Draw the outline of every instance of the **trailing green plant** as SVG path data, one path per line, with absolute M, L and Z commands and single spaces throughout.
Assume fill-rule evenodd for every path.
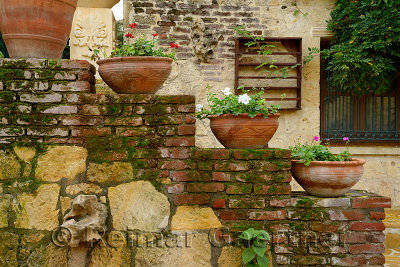
M 137 24 L 132 22 L 129 26 L 132 31 L 124 35 L 128 38 L 128 42 L 123 43 L 118 47 L 113 50 L 110 57 L 121 57 L 140 56 L 144 56 L 165 57 L 170 58 L 174 60 L 176 59 L 176 50 L 180 45 L 173 43 L 170 44 L 170 50 L 166 51 L 162 48 L 159 47 L 159 42 L 157 33 L 152 34 L 153 38 L 151 39 L 146 39 L 145 37 L 136 35 Z M 92 56 L 91 55 L 92 60 L 100 59 L 99 54 L 101 53 L 100 49 L 94 49 Z M 103 57 L 107 59 L 107 54 L 103 50 Z
M 245 240 L 247 244 L 247 248 L 243 251 L 242 256 L 242 260 L 245 266 L 250 267 L 269 267 L 269 261 L 266 252 L 268 247 L 266 242 L 270 240 L 269 234 L 263 230 L 255 230 L 254 228 L 250 228 L 243 232 L 238 238 Z
M 346 142 L 346 147 L 345 151 L 335 155 L 328 150 L 329 142 L 322 144 L 318 136 L 314 136 L 313 140 L 310 144 L 306 143 L 307 144 L 300 144 L 298 140 L 295 145 L 288 148 L 292 151 L 292 159 L 300 160 L 300 163 L 304 163 L 304 165 L 309 166 L 312 161 L 352 161 L 352 156 L 348 149 L 348 145 L 350 141 L 348 137 L 343 137 L 343 141 Z
M 346 91 L 350 91 L 358 94 L 375 93 L 382 93 L 390 89 L 400 69 L 400 0 L 361 0 L 355 1 L 341 0 L 337 0 L 335 9 L 331 13 L 331 18 L 328 22 L 328 29 L 334 33 L 334 36 L 331 48 L 320 51 L 315 48 L 309 48 L 311 56 L 321 53 L 322 58 L 330 58 L 328 70 L 332 71 L 332 78 L 335 85 Z
M 4 54 L 0 51 L 0 59 L 3 58 L 4 58 Z
M 272 51 L 271 49 L 277 47 L 271 44 L 265 43 L 265 38 L 262 36 L 257 36 L 253 35 L 246 29 L 244 25 L 241 25 L 234 28 L 235 32 L 239 35 L 248 38 L 253 39 L 245 43 L 248 48 L 253 47 L 257 49 L 258 55 L 267 56 L 272 55 Z M 268 58 L 255 67 L 255 69 L 261 69 L 266 73 L 268 78 L 274 76 L 284 79 L 288 77 L 291 70 L 296 69 L 301 64 L 296 64 L 292 66 L 280 67 L 273 64 L 278 60 L 270 60 Z M 261 68 L 267 67 L 265 70 Z
M 221 98 L 218 98 L 216 93 L 210 91 L 211 86 L 207 85 L 208 92 L 207 97 L 207 101 L 209 109 L 205 108 L 202 104 L 196 104 L 196 115 L 198 119 L 204 119 L 211 115 L 234 114 L 232 115 L 238 116 L 236 115 L 247 113 L 249 117 L 254 118 L 258 114 L 262 114 L 266 119 L 269 115 L 277 113 L 280 107 L 280 103 L 279 105 L 272 104 L 268 106 L 264 97 L 263 96 L 264 90 L 256 90 L 260 91 L 252 95 L 249 95 L 250 90 L 244 90 L 243 87 L 239 87 L 238 90 L 242 90 L 245 94 L 237 95 L 232 93 L 230 88 L 226 88 L 222 91 L 225 97 Z M 286 97 L 282 94 L 282 98 Z

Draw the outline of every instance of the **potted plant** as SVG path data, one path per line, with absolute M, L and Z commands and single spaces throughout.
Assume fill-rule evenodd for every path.
M 0 29 L 10 57 L 15 58 L 61 58 L 64 49 L 69 38 L 74 14 L 77 4 L 77 0 L 0 0 Z
M 241 87 L 239 89 L 244 91 L 244 94 L 238 95 L 233 94 L 230 88 L 226 88 L 222 91 L 224 95 L 223 99 L 218 98 L 216 94 L 209 91 L 207 97 L 209 109 L 200 104 L 196 105 L 197 118 L 202 119 L 210 118 L 210 126 L 212 131 L 216 137 L 225 148 L 241 148 L 256 149 L 265 148 L 277 129 L 279 124 L 278 118 L 281 115 L 277 112 L 280 106 L 272 104 L 268 106 L 263 96 L 263 90 L 251 95 Z
M 103 80 L 107 84 L 116 92 L 122 94 L 154 94 L 164 83 L 170 74 L 172 68 L 171 64 L 175 58 L 175 52 L 179 45 L 173 43 L 169 46 L 174 50 L 166 52 L 158 46 L 157 33 L 153 34 L 153 38 L 149 40 L 143 37 L 135 37 L 132 33 L 128 33 L 124 36 L 133 41 L 123 45 L 112 52 L 111 57 L 96 61 L 99 66 L 99 73 Z M 136 23 L 131 23 L 130 27 L 135 33 Z M 93 58 L 98 57 L 99 50 L 95 50 Z
M 315 136 L 312 143 L 302 145 L 298 143 L 290 147 L 292 154 L 292 166 L 291 170 L 293 177 L 305 190 L 310 195 L 325 197 L 336 197 L 341 196 L 348 192 L 362 177 L 364 170 L 363 165 L 365 164 L 365 160 L 353 158 L 349 151 L 347 146 L 350 142 L 348 137 L 344 137 L 343 140 L 346 144 L 346 150 L 338 155 L 332 154 L 327 147 L 320 142 L 319 137 Z

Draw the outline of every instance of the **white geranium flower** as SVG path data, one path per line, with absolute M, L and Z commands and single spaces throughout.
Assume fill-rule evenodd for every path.
M 197 104 L 196 107 L 196 112 L 201 112 L 201 110 L 202 110 L 204 106 L 201 104 Z
M 246 94 L 242 94 L 244 95 L 240 95 L 238 101 L 240 103 L 245 104 L 243 105 L 248 105 L 251 99 L 251 97 Z
M 225 89 L 221 91 L 223 92 L 225 96 L 228 96 L 232 94 L 231 89 L 232 88 L 227 88 L 229 87 L 225 88 Z

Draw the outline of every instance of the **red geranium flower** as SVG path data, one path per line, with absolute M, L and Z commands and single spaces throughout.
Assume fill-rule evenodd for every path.
M 124 36 L 130 38 L 134 38 L 134 36 L 130 33 L 128 33 Z
M 175 44 L 171 43 L 173 44 L 170 44 L 170 47 L 173 48 L 179 48 L 179 45 Z
M 129 26 L 132 30 L 133 29 L 138 25 L 135 23 L 131 23 L 133 24 L 129 24 Z
M 152 34 L 154 38 L 155 37 L 158 36 L 158 33 L 154 33 L 156 34 Z

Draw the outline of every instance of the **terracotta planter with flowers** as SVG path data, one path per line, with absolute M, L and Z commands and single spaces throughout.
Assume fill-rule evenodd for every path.
M 332 154 L 328 149 L 329 143 L 322 144 L 319 137 L 315 136 L 312 144 L 297 144 L 290 147 L 292 154 L 292 166 L 291 171 L 294 179 L 311 195 L 323 197 L 337 197 L 342 196 L 350 190 L 362 177 L 364 170 L 363 166 L 366 160 L 352 158 L 347 146 L 351 142 L 347 136 L 342 139 L 346 144 L 346 149 L 342 152 L 336 155 Z
M 293 177 L 305 190 L 308 194 L 316 196 L 327 197 L 337 197 L 342 196 L 350 190 L 361 178 L 364 172 L 363 164 L 365 164 L 365 160 L 353 158 L 351 161 L 311 161 L 310 165 L 306 166 L 297 160 L 293 160 L 291 170 Z
M 248 149 L 259 149 L 266 148 L 269 142 L 275 133 L 279 125 L 278 119 L 280 115 L 277 111 L 281 105 L 273 105 L 267 106 L 262 90 L 252 95 L 248 95 L 249 91 L 243 90 L 244 94 L 240 95 L 236 95 L 232 93 L 230 88 L 226 88 L 222 90 L 224 97 L 220 99 L 216 94 L 209 91 L 207 98 L 209 109 L 200 104 L 196 105 L 196 116 L 200 119 L 210 119 L 210 127 L 215 136 L 225 148 Z
M 150 41 L 143 37 L 136 37 L 131 32 L 125 35 L 129 42 L 114 50 L 109 58 L 104 54 L 104 59 L 100 59 L 98 55 L 101 51 L 97 50 L 94 51 L 93 59 L 98 58 L 99 73 L 105 83 L 111 87 L 117 94 L 154 94 L 164 83 L 170 75 L 172 67 L 172 63 L 175 58 L 175 50 L 180 47 L 176 44 L 171 44 L 170 48 L 175 49 L 171 52 L 166 52 L 162 49 L 158 47 L 157 33 L 153 34 L 153 37 Z M 136 22 L 129 25 L 134 33 L 137 26 Z
M 231 114 L 224 114 L 219 116 L 215 115 L 207 116 L 210 120 L 210 127 L 215 136 L 222 145 L 227 148 L 235 148 L 239 149 L 243 148 L 254 149 L 258 149 L 265 148 L 275 133 L 279 125 L 278 119 L 281 115 L 278 113 L 269 115 L 266 119 L 261 113 L 252 118 L 247 115 L 249 114 L 241 114 L 236 116 Z
M 77 0 L 0 0 L 0 28 L 9 54 L 11 58 L 53 58 L 60 59 L 69 38 L 74 14 L 77 4 Z

